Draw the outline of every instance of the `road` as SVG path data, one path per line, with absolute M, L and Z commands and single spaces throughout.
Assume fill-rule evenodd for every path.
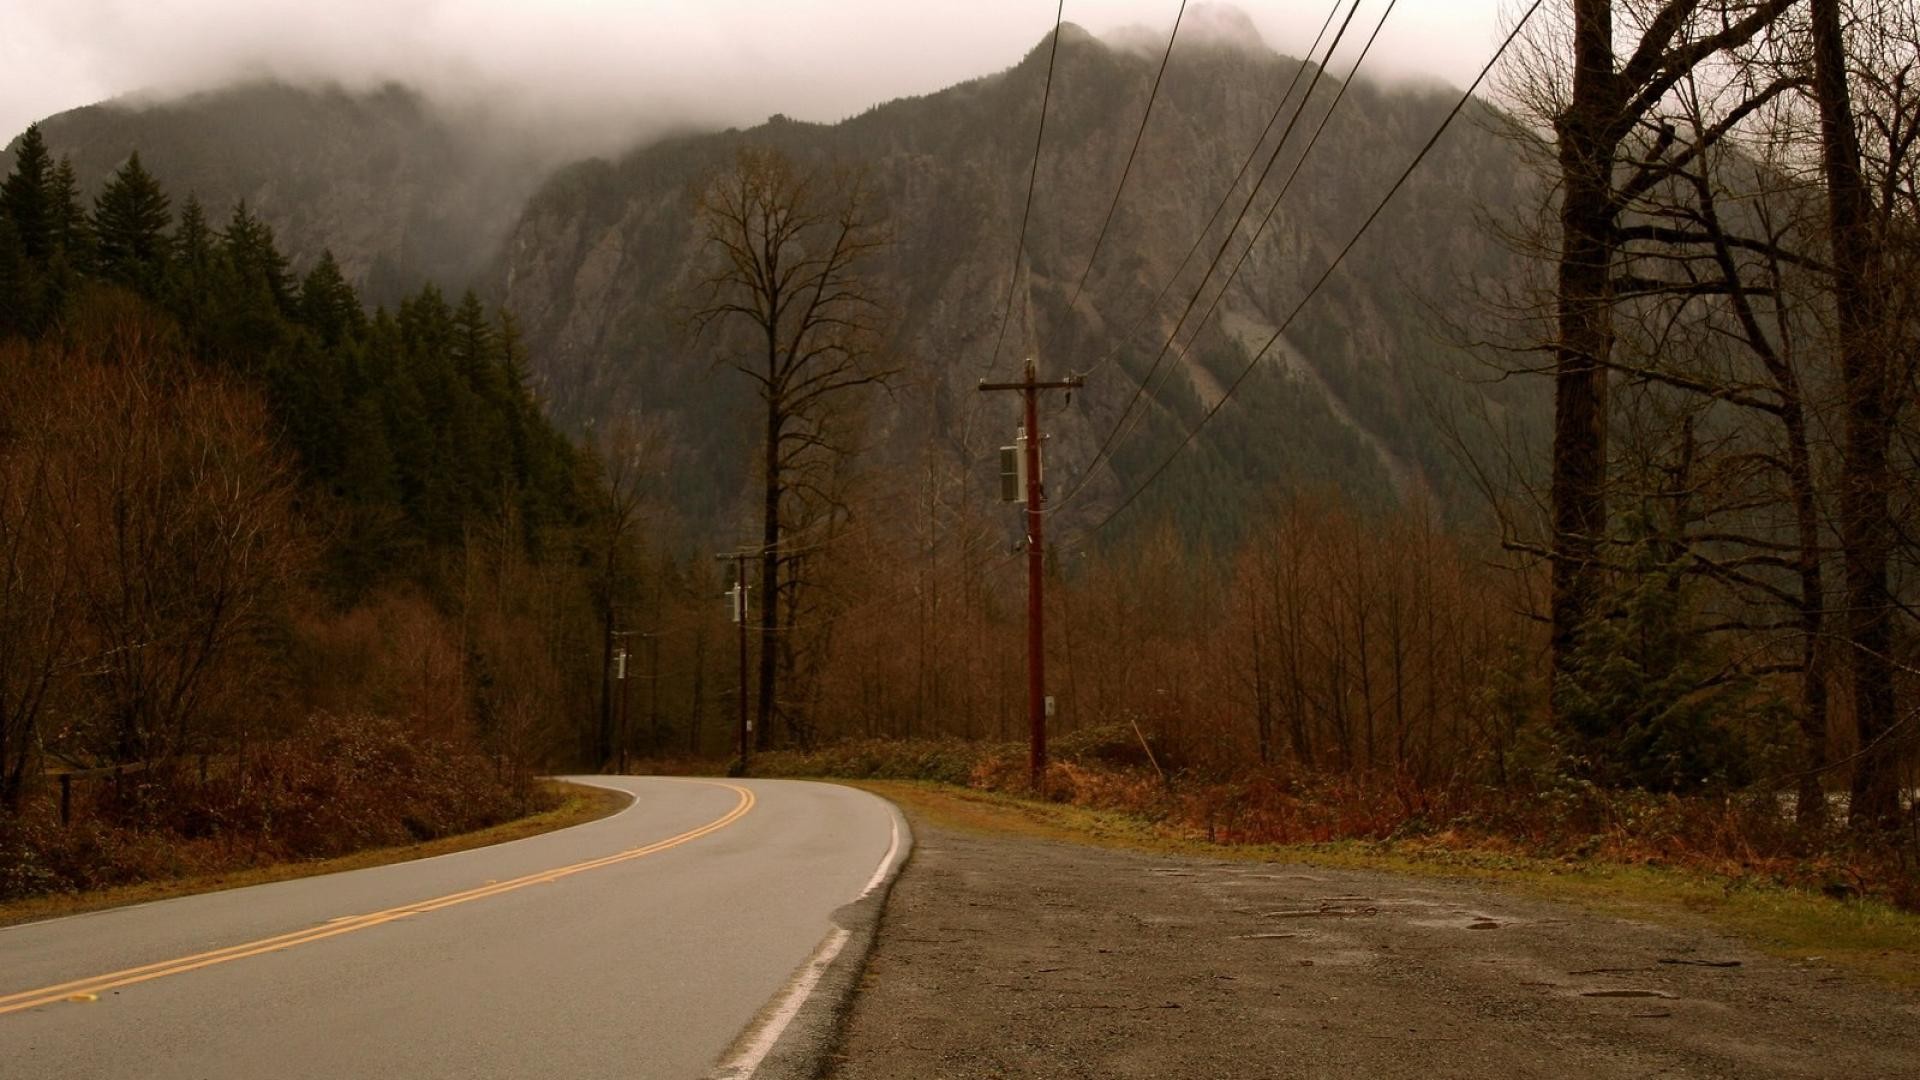
M 842 787 L 799 782 L 597 778 L 635 796 L 627 810 L 596 822 L 511 843 L 413 862 L 159 902 L 0 930 L 0 1077 L 408 1077 L 700 1077 L 738 1040 L 760 1012 L 789 989 L 816 949 L 839 933 L 830 916 L 876 883 L 898 840 L 896 812 L 875 796 Z

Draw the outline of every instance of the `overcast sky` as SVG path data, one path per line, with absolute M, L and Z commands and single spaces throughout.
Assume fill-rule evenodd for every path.
M 1012 65 L 1052 27 L 1052 0 L 0 0 L 0 145 L 37 118 L 126 93 L 204 89 L 255 76 L 338 81 L 355 88 L 395 78 L 454 101 L 480 95 L 595 128 L 749 124 L 777 111 L 806 120 L 835 121 L 883 100 L 932 91 Z M 1367 68 L 1392 77 L 1431 76 L 1464 86 L 1497 42 L 1505 0 L 1400 0 Z M 1326 0 L 1245 0 L 1239 3 L 1271 46 L 1298 55 L 1327 15 Z M 1064 17 L 1100 35 L 1137 24 L 1166 33 L 1179 0 L 1066 0 Z M 1356 26 L 1376 20 L 1388 0 L 1363 0 Z M 1196 0 L 1186 18 L 1195 25 L 1207 15 Z

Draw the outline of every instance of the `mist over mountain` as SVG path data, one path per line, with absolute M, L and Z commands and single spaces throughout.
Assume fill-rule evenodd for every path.
M 331 249 L 348 278 L 375 301 L 386 302 L 428 280 L 458 291 L 490 263 L 524 202 L 554 165 L 545 152 L 492 127 L 484 112 L 460 112 L 431 104 L 420 92 L 395 84 L 368 92 L 253 82 L 158 103 L 110 102 L 61 113 L 40 124 L 53 156 L 70 156 L 87 198 L 135 151 L 178 201 L 194 195 L 215 223 L 224 222 L 240 200 L 273 226 L 299 268 Z M 12 168 L 10 147 L 0 169 Z
M 1049 471 L 1075 485 L 1149 370 L 1275 143 L 1261 140 L 1251 173 L 1228 191 L 1291 82 L 1309 83 L 1313 70 L 1269 48 L 1249 18 L 1230 8 L 1203 5 L 1185 25 L 1108 237 L 1077 301 L 1071 302 L 1138 125 L 1166 39 L 1142 28 L 1099 36 L 1064 26 L 1033 206 L 1004 352 L 991 364 L 1026 188 L 1050 41 L 1042 40 L 1014 67 L 930 94 L 887 102 L 836 125 L 774 118 L 752 129 L 664 136 L 625 154 L 555 166 L 552 147 L 482 110 L 451 109 L 398 84 L 366 93 L 255 82 L 156 105 L 107 104 L 60 114 L 42 126 L 54 154 L 69 154 L 90 191 L 134 150 L 178 198 L 194 192 L 217 222 L 244 198 L 302 263 L 331 248 L 350 279 L 380 303 L 427 279 L 453 291 L 473 282 L 520 317 L 539 386 L 560 421 L 576 431 L 635 416 L 673 441 L 679 501 L 695 521 L 719 528 L 741 512 L 752 389 L 687 332 L 680 319 L 704 262 L 691 193 L 747 145 L 774 147 L 807 166 L 866 168 L 894 239 L 873 268 L 892 313 L 889 349 L 903 373 L 868 418 L 869 457 L 880 465 L 928 453 L 985 490 L 984 454 L 1013 434 L 1007 402 L 982 402 L 976 381 L 1009 374 L 1029 354 L 1048 372 L 1088 371 L 1088 387 L 1054 421 Z M 1467 358 L 1435 329 L 1434 311 L 1462 312 L 1484 283 L 1517 281 L 1520 264 L 1485 227 L 1535 195 L 1491 109 L 1477 104 L 1445 137 L 1383 219 L 1142 504 L 1204 534 L 1229 535 L 1247 507 L 1277 486 L 1337 486 L 1376 502 L 1427 496 L 1462 514 L 1476 502 L 1442 432 L 1463 395 L 1521 418 L 1534 413 L 1536 387 L 1463 385 Z M 1355 80 L 1303 165 L 1299 156 L 1343 85 L 1323 76 L 1238 234 L 1144 398 L 1144 417 L 1095 468 L 1068 519 L 1096 517 L 1149 475 L 1236 379 L 1451 107 L 1452 92 Z M 1295 165 L 1300 171 L 1213 317 L 1197 322 Z M 1183 269 L 1182 261 L 1223 198 L 1227 206 Z
M 989 369 L 1026 188 L 1048 48 L 1045 40 L 1012 69 L 926 96 L 892 101 L 836 126 L 777 119 L 754 129 L 668 140 L 613 161 L 586 161 L 561 172 L 535 195 L 507 244 L 495 286 L 526 324 L 555 409 L 575 425 L 635 412 L 668 424 L 701 465 L 691 473 L 727 492 L 742 476 L 747 387 L 680 331 L 672 311 L 692 290 L 703 258 L 689 192 L 747 145 L 769 146 L 816 165 L 856 163 L 868 168 L 895 235 L 879 266 L 898 320 L 892 347 L 913 376 L 888 401 L 872 435 L 897 461 L 932 440 L 948 459 L 984 477 L 981 454 L 1013 434 L 1009 409 L 979 402 L 977 379 L 1008 376 L 1029 353 L 1049 372 L 1090 371 L 1088 388 L 1054 421 L 1050 471 L 1078 478 L 1152 364 L 1275 141 L 1263 141 L 1255 166 L 1162 303 L 1151 307 L 1227 190 L 1301 64 L 1265 48 L 1249 25 L 1218 16 L 1211 27 L 1178 45 L 1119 210 L 1082 296 L 1070 303 L 1134 135 L 1159 59 L 1149 51 L 1064 27 L 1036 192 L 1007 343 L 997 367 Z M 1517 281 L 1520 264 L 1484 224 L 1529 200 L 1533 189 L 1487 108 L 1478 106 L 1449 133 L 1383 219 L 1148 500 L 1201 531 L 1229 531 L 1242 510 L 1274 485 L 1336 485 L 1377 501 L 1428 495 L 1461 510 L 1475 501 L 1439 430 L 1463 391 L 1530 408 L 1532 387 L 1462 388 L 1463 354 L 1433 327 L 1433 311 L 1463 311 L 1481 281 Z M 1172 373 L 1150 384 L 1146 422 L 1100 465 L 1074 515 L 1097 514 L 1146 477 L 1243 370 L 1453 105 L 1454 95 L 1354 82 L 1221 304 L 1184 357 L 1177 355 L 1341 86 L 1325 77 L 1166 364 Z

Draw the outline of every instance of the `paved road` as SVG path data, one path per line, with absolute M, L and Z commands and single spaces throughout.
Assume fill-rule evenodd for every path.
M 417 1077 L 697 1077 L 705 1074 L 832 933 L 831 913 L 869 889 L 893 849 L 896 814 L 883 800 L 844 787 L 796 782 L 602 778 L 636 797 L 629 809 L 594 823 L 511 843 L 427 860 L 160 902 L 0 930 L 0 1078 Z

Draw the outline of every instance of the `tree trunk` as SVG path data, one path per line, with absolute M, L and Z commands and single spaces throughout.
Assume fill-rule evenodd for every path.
M 1617 149 L 1615 119 L 1620 111 L 1620 88 L 1613 66 L 1611 0 L 1574 0 L 1574 73 L 1571 100 L 1556 121 L 1562 200 L 1560 214 L 1562 245 L 1557 274 L 1558 339 L 1555 362 L 1555 406 L 1551 485 L 1552 538 L 1551 653 L 1554 680 L 1565 677 L 1581 627 L 1593 617 L 1602 585 L 1596 555 L 1607 524 L 1605 489 L 1607 447 L 1608 361 L 1612 347 L 1610 280 L 1614 247 L 1612 170 Z
M 1819 106 L 1823 163 L 1827 187 L 1834 304 L 1845 406 L 1839 530 L 1843 553 L 1846 629 L 1859 751 L 1853 775 L 1850 821 L 1858 828 L 1896 825 L 1899 807 L 1891 650 L 1891 596 L 1887 572 L 1893 532 L 1889 509 L 1891 412 L 1888 359 L 1877 338 L 1882 318 L 1880 262 L 1849 89 L 1839 0 L 1811 0 L 1815 95 Z
M 783 418 L 776 403 L 769 401 L 767 420 L 761 565 L 761 589 L 759 673 L 756 749 L 764 751 L 770 748 L 775 707 L 778 657 L 778 590 L 780 523 L 783 478 L 779 457 Z

